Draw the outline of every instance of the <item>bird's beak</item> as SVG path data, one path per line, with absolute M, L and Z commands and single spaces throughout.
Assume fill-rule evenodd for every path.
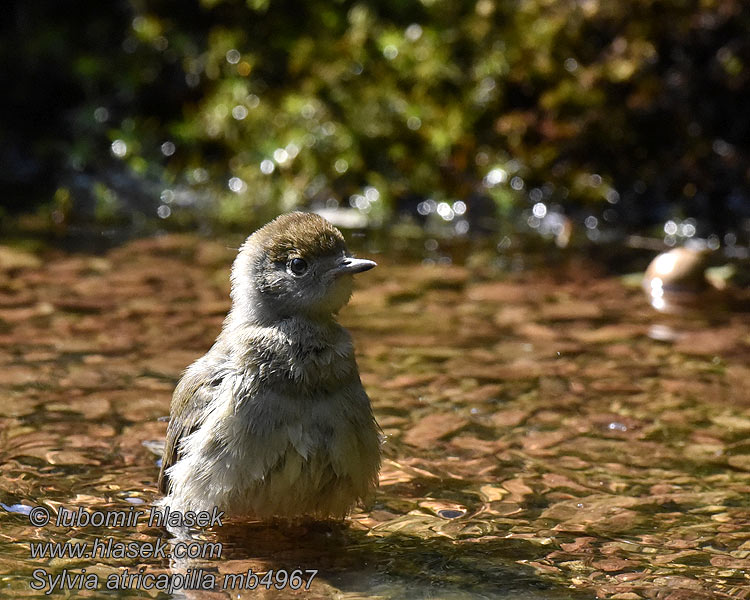
M 365 259 L 359 259 L 350 257 L 346 257 L 340 261 L 334 270 L 334 274 L 338 276 L 346 274 L 354 274 L 369 270 L 378 265 L 373 261 Z

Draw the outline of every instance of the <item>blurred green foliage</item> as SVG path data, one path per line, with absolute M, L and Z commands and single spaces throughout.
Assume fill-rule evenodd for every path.
M 45 201 L 59 225 L 82 215 L 106 221 L 140 214 L 180 225 L 203 219 L 226 226 L 245 226 L 297 206 L 352 206 L 375 226 L 403 213 L 420 217 L 460 200 L 468 207 L 465 216 L 528 216 L 538 202 L 580 220 L 596 214 L 596 223 L 633 231 L 669 218 L 695 218 L 700 233 L 733 231 L 746 236 L 750 221 L 750 101 L 750 13 L 740 0 L 496 0 L 346 1 L 236 0 L 24 3 L 16 0 L 2 29 L 0 56 L 7 81 L 0 184 L 8 190 L 4 206 L 24 210 L 30 202 Z M 458 222 L 459 211 L 442 210 L 442 217 Z

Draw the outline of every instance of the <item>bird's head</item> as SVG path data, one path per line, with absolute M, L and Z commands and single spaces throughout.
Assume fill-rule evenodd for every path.
M 233 312 L 239 312 L 240 318 L 262 323 L 268 323 L 295 316 L 317 319 L 329 317 L 347 303 L 352 293 L 352 275 L 372 268 L 377 265 L 373 261 L 351 257 L 341 233 L 325 219 L 315 214 L 295 212 L 280 216 L 252 234 L 241 247 L 232 269 L 232 290 Z

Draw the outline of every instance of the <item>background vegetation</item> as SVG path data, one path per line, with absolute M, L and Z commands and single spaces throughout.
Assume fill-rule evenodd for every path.
M 567 219 L 584 227 L 591 239 L 656 227 L 675 238 L 717 234 L 732 243 L 747 239 L 750 226 L 750 84 L 750 13 L 740 0 L 529 0 L 423 1 L 151 0 L 24 2 L 8 2 L 0 36 L 0 65 L 6 79 L 0 178 L 3 214 L 33 213 L 61 229 L 85 222 L 179 227 L 200 225 L 244 228 L 292 207 L 351 207 L 352 222 L 379 225 L 433 219 L 460 236 L 507 223 L 559 235 Z

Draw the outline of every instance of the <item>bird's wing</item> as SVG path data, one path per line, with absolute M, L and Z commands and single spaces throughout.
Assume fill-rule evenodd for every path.
M 169 490 L 169 478 L 167 470 L 180 459 L 179 448 L 181 440 L 200 427 L 205 406 L 209 403 L 216 388 L 221 383 L 222 375 L 216 373 L 214 377 L 207 377 L 200 359 L 188 369 L 179 382 L 172 396 L 170 421 L 167 429 L 166 438 L 161 467 L 158 480 L 158 486 L 161 492 L 167 494 Z

